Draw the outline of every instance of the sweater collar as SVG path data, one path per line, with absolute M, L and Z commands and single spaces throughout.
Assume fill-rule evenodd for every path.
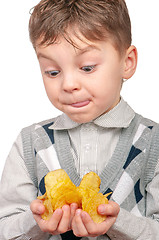
M 92 121 L 95 125 L 106 128 L 127 128 L 131 122 L 135 115 L 135 113 L 131 107 L 124 101 L 122 97 L 119 103 L 112 109 L 108 112 L 100 116 Z M 75 128 L 83 124 L 80 124 L 71 120 L 67 115 L 63 113 L 63 114 L 57 117 L 55 121 L 50 127 L 51 129 L 58 130 L 66 130 Z

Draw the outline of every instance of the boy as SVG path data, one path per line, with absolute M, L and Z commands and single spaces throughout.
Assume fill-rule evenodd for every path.
M 0 239 L 91 239 L 92 236 L 96 239 L 159 239 L 159 233 L 159 151 L 159 125 L 135 113 L 121 97 L 120 92 L 124 79 L 128 79 L 135 73 L 137 62 L 137 49 L 131 45 L 131 29 L 129 16 L 124 0 L 42 0 L 34 9 L 29 24 L 30 37 L 38 58 L 47 94 L 52 104 L 64 113 L 59 117 L 36 124 L 22 130 L 15 143 L 8 157 L 3 174 L 1 184 Z M 101 189 L 103 193 L 112 192 L 111 199 L 108 205 L 99 205 L 98 212 L 108 217 L 102 224 L 95 224 L 86 212 L 82 211 L 74 204 L 56 210 L 49 221 L 42 220 L 41 215 L 45 210 L 41 201 L 36 199 L 38 195 L 44 194 L 45 190 L 43 180 L 47 172 L 60 168 L 65 169 L 74 183 L 78 185 L 83 175 L 91 170 L 97 172 L 101 178 Z

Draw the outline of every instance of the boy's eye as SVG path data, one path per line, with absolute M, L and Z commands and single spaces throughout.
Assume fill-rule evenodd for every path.
M 95 65 L 90 65 L 92 66 L 85 66 L 81 68 L 84 72 L 88 72 L 88 73 L 93 71 L 95 67 Z
M 57 70 L 53 70 L 51 71 L 45 71 L 45 74 L 50 76 L 51 77 L 55 77 L 61 72 Z

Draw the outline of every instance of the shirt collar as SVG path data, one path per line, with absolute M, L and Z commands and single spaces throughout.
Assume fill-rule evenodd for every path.
M 135 115 L 135 113 L 133 109 L 124 101 L 122 97 L 120 101 L 113 109 L 106 113 L 100 116 L 94 120 L 92 122 L 97 125 L 106 128 L 124 128 L 128 127 Z M 67 115 L 63 113 L 63 114 L 57 117 L 55 121 L 50 127 L 51 129 L 58 130 L 63 130 L 76 128 L 78 126 L 82 124 L 77 123 L 70 119 Z

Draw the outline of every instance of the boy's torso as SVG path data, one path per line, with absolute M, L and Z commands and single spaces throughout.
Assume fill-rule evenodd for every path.
M 114 152 L 109 162 L 100 174 L 101 180 L 101 191 L 104 193 L 111 191 L 113 192 L 111 198 L 121 205 L 121 207 L 139 216 L 145 216 L 145 189 L 147 184 L 152 179 L 157 161 L 156 153 L 157 149 L 156 150 L 152 144 L 151 149 L 151 159 L 153 155 L 153 162 L 149 162 L 148 154 L 150 149 L 151 140 L 156 141 L 153 139 L 157 138 L 156 129 L 158 129 L 158 125 L 149 120 L 143 118 L 136 114 L 136 115 L 129 127 L 122 130 L 120 137 Z M 61 168 L 65 169 L 73 182 L 77 185 L 80 183 L 80 177 L 76 170 L 74 160 L 70 148 L 71 148 L 69 135 L 67 130 L 59 131 L 53 131 L 50 127 L 54 121 L 50 120 L 40 125 L 36 125 L 36 130 L 32 131 L 32 142 L 31 144 L 35 154 L 36 172 L 38 172 L 38 176 L 34 176 L 37 181 L 36 183 L 38 187 L 40 195 L 45 193 L 45 188 L 43 179 L 47 172 L 54 169 Z M 52 165 L 50 166 L 46 166 L 46 159 L 50 158 Z M 26 128 L 23 132 L 23 139 L 25 145 L 25 134 Z M 34 175 L 34 171 L 32 171 L 33 175 Z

